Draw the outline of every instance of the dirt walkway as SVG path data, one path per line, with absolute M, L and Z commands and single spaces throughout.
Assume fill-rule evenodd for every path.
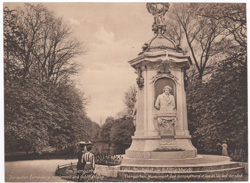
M 55 172 L 58 165 L 68 164 L 69 163 L 78 161 L 75 159 L 66 159 L 68 160 L 62 159 L 55 159 L 53 160 L 29 160 L 23 161 L 5 162 L 5 181 L 8 182 L 69 182 L 71 181 L 64 180 L 57 176 L 55 176 Z

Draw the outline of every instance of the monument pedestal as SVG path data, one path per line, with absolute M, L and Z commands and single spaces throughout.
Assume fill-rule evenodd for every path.
M 122 164 L 124 164 L 126 160 L 124 159 L 128 158 L 151 159 L 170 159 L 191 158 L 195 158 L 197 154 L 196 150 L 193 146 L 190 140 L 191 137 L 182 137 L 184 136 L 168 137 L 152 136 L 144 137 L 146 136 L 143 136 L 139 137 L 132 137 L 133 141 L 131 146 L 127 151 L 126 149 L 126 154 L 122 162 Z

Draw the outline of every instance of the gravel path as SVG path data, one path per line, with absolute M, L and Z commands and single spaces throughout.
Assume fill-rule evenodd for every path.
M 51 160 L 29 160 L 21 161 L 5 162 L 5 181 L 8 182 L 69 182 L 71 181 L 64 180 L 57 176 L 55 176 L 55 172 L 58 165 L 68 164 L 69 163 L 73 162 L 77 162 L 77 159 L 55 159 Z

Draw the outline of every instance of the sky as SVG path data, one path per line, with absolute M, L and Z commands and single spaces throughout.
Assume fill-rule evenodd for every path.
M 94 121 L 98 123 L 102 120 L 103 124 L 108 116 L 116 116 L 125 106 L 123 100 L 125 92 L 128 91 L 129 87 L 136 84 L 136 77 L 135 70 L 129 65 L 128 61 L 136 57 L 141 51 L 142 45 L 153 37 L 153 33 L 151 29 L 153 21 L 153 16 L 147 12 L 146 3 L 85 3 L 43 3 L 49 10 L 53 11 L 56 17 L 62 17 L 64 21 L 72 28 L 72 36 L 83 43 L 83 54 L 73 60 L 79 65 L 79 73 L 72 78 L 75 82 L 78 89 L 83 92 L 88 99 L 87 110 L 87 115 Z M 5 3 L 10 8 L 19 6 L 23 3 Z

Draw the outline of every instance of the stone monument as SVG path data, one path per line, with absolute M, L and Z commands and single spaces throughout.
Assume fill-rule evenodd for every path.
M 198 155 L 196 149 L 191 142 L 191 136 L 188 129 L 186 95 L 187 78 L 186 71 L 192 63 L 190 57 L 183 54 L 182 50 L 177 46 L 176 48 L 165 36 L 166 27 L 164 16 L 169 8 L 169 3 L 147 3 L 148 12 L 154 16 L 154 22 L 152 26 L 154 36 L 149 42 L 144 44 L 142 52 L 134 59 L 129 61 L 130 65 L 135 69 L 138 75 L 136 80 L 137 86 L 137 97 L 136 108 L 133 113 L 134 115 L 134 122 L 136 129 L 130 148 L 126 150 L 121 166 L 117 167 L 117 176 L 121 178 L 127 178 L 143 180 L 158 180 L 162 181 L 171 180 L 209 180 L 209 178 L 216 180 L 226 180 L 228 176 L 243 175 L 243 169 L 238 163 L 230 162 L 229 156 L 202 155 Z
M 144 45 L 143 50 L 138 56 L 138 57 L 128 62 L 135 69 L 138 75 L 137 82 L 137 109 L 135 118 L 136 122 L 136 130 L 135 135 L 131 138 L 133 139 L 131 147 L 126 152 L 126 157 L 131 158 L 143 158 L 148 159 L 159 153 L 155 152 L 157 150 L 165 150 L 170 152 L 164 152 L 164 159 L 169 158 L 170 160 L 174 156 L 189 158 L 193 158 L 197 156 L 197 151 L 190 141 L 191 137 L 188 130 L 185 84 L 186 71 L 192 63 L 190 57 L 186 56 L 167 39 L 164 34 L 166 30 L 166 25 L 164 25 L 164 16 L 169 7 L 169 3 L 147 3 L 147 9 L 154 17 L 154 22 L 152 26 L 152 29 L 155 35 L 149 42 Z M 174 153 L 172 152 L 176 149 L 180 151 Z

